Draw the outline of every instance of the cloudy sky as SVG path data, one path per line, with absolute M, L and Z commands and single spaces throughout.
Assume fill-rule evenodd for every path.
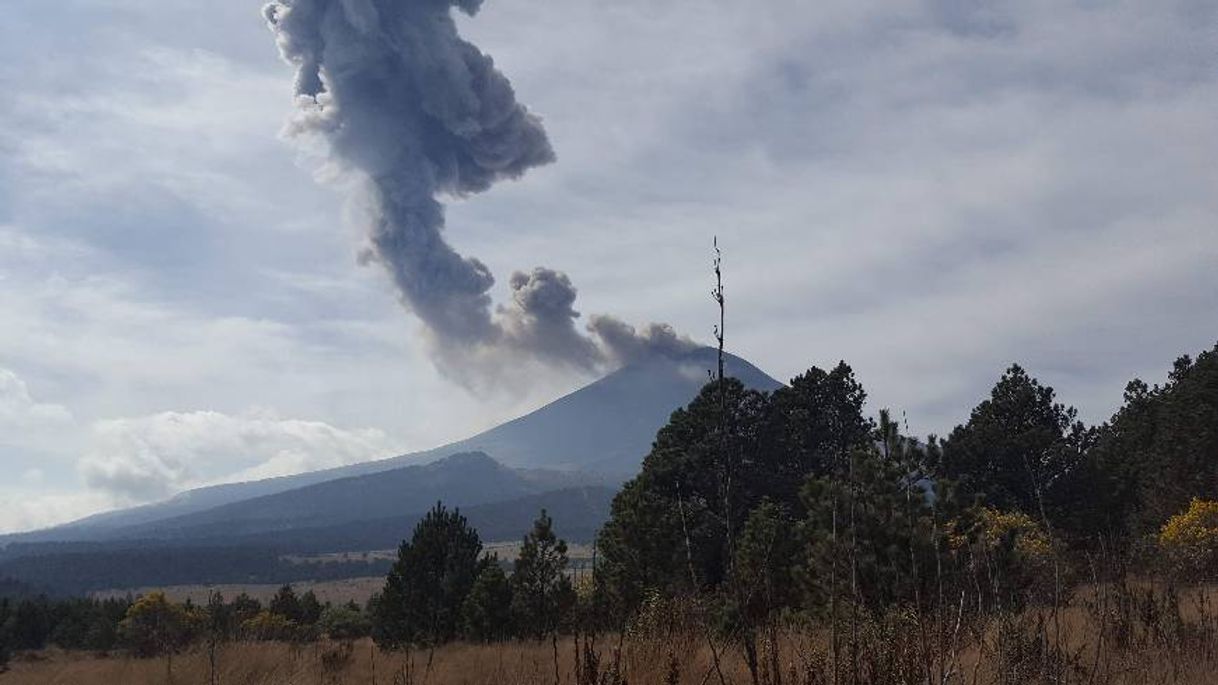
M 1019 360 L 1091 422 L 1108 417 L 1130 377 L 1160 380 L 1176 355 L 1211 347 L 1218 338 L 1218 10 L 1212 0 L 831 2 L 694 0 L 488 0 L 480 14 L 458 20 L 463 34 L 493 56 L 528 106 L 543 117 L 559 161 L 450 207 L 447 234 L 457 250 L 483 259 L 500 279 L 493 293 L 502 302 L 511 270 L 545 264 L 564 269 L 579 288 L 579 311 L 670 322 L 695 338 L 709 339 L 708 257 L 712 235 L 726 247 L 730 347 L 782 380 L 810 366 L 849 360 L 872 395 L 871 406 L 905 410 L 914 433 L 944 432 L 968 413 L 1008 363 Z M 358 265 L 359 214 L 335 188 L 316 183 L 317 164 L 279 136 L 292 107 L 292 71 L 281 62 L 255 1 L 10 0 L 0 26 L 0 350 L 0 532 L 47 525 L 106 508 L 157 499 L 194 485 L 331 466 L 433 446 L 509 419 L 589 380 L 571 373 L 537 373 L 532 380 L 470 390 L 439 373 L 383 271 Z

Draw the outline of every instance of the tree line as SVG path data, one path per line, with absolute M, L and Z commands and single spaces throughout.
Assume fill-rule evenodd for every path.
M 242 592 L 229 602 L 219 593 L 211 593 L 206 604 L 199 605 L 190 600 L 178 604 L 170 600 L 160 591 L 136 597 L 52 599 L 44 595 L 20 599 L 0 598 L 0 669 L 14 652 L 40 650 L 51 646 L 103 654 L 119 650 L 141 657 L 171 655 L 196 644 L 218 644 L 237 640 L 311 642 L 323 637 L 344 640 L 369 636 L 372 625 L 364 607 L 352 602 L 337 605 L 320 602 L 312 590 L 298 595 L 290 585 L 283 585 L 266 604 Z

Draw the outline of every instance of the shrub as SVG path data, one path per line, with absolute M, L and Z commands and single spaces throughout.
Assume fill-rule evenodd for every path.
M 976 560 L 990 577 L 991 586 L 1015 606 L 1027 599 L 1048 599 L 1054 588 L 1054 564 L 1057 551 L 1051 538 L 1042 526 L 1024 512 L 983 509 L 976 521 L 973 552 Z
M 119 626 L 119 633 L 123 641 L 135 656 L 150 657 L 177 652 L 189 643 L 200 620 L 200 613 L 169 602 L 162 592 L 152 592 L 136 601 L 127 611 Z
M 297 625 L 292 621 L 281 614 L 263 610 L 251 618 L 247 619 L 241 625 L 241 633 L 245 639 L 261 641 L 284 640 L 294 640 L 297 633 Z
M 339 606 L 335 607 L 328 607 L 323 611 L 317 625 L 323 633 L 334 640 L 345 640 L 356 639 L 368 636 L 371 632 L 371 619 L 363 612 L 350 606 Z
M 1162 527 L 1157 539 L 1158 547 L 1163 551 L 1175 571 L 1190 575 L 1199 575 L 1211 573 L 1218 569 L 1218 502 L 1193 498 L 1187 510 L 1171 517 Z

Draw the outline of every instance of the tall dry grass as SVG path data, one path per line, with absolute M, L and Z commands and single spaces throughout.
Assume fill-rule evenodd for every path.
M 1178 590 L 1169 585 L 1147 582 L 1095 584 L 1079 587 L 1064 606 L 1028 609 L 1015 614 L 920 616 L 897 611 L 861 625 L 852 658 L 838 660 L 836 679 L 824 631 L 786 626 L 768 633 L 761 647 L 766 656 L 761 673 L 764 685 L 799 685 L 915 683 L 998 685 L 1037 683 L 1139 685 L 1154 683 L 1218 684 L 1218 592 L 1214 588 Z M 717 671 L 706 634 L 693 629 L 659 634 L 649 631 L 606 636 L 594 641 L 559 638 L 556 670 L 554 646 L 548 641 L 483 645 L 453 644 L 433 651 L 383 653 L 368 640 L 295 645 L 280 643 L 232 643 L 221 648 L 215 682 L 236 685 L 420 685 L 428 684 L 527 685 L 555 683 L 562 685 L 692 684 L 722 683 L 751 683 L 742 653 L 722 640 L 713 645 L 722 665 Z M 202 648 L 166 660 L 49 651 L 18 657 L 0 684 L 57 685 L 201 685 L 213 683 L 206 652 Z

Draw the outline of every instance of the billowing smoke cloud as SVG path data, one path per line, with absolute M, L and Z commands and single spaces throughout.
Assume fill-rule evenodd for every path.
M 483 359 L 509 353 L 549 363 L 588 369 L 629 361 L 648 353 L 689 349 L 693 343 L 656 324 L 640 332 L 609 317 L 594 317 L 587 337 L 576 327 L 575 290 L 566 274 L 542 267 L 511 275 L 512 301 L 493 310 L 489 291 L 495 280 L 486 265 L 475 258 L 461 256 L 443 239 L 444 207 L 438 198 L 467 196 L 556 159 L 540 120 L 517 101 L 511 83 L 477 47 L 459 38 L 451 11 L 453 6 L 473 16 L 482 0 L 277 0 L 263 9 L 284 58 L 297 68 L 295 89 L 300 109 L 288 132 L 321 136 L 334 163 L 368 182 L 372 207 L 366 260 L 382 264 L 394 279 L 404 304 L 427 325 L 440 358 L 448 366 L 460 366 L 462 358 Z

